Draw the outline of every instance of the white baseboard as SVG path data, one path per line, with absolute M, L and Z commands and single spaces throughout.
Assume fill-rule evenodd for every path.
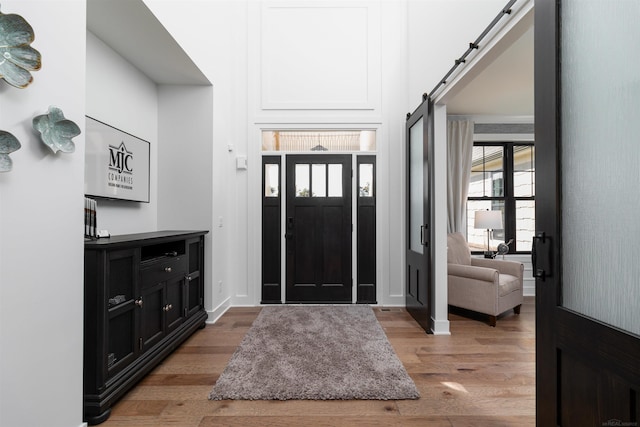
M 432 333 L 435 335 L 451 335 L 450 328 L 450 322 L 447 320 L 437 320 L 432 317 L 431 319 L 432 321 L 433 326 Z
M 526 296 L 535 296 L 536 284 L 536 283 L 535 279 L 529 279 L 525 278 L 523 282 L 523 295 Z
M 216 322 L 231 306 L 229 297 L 222 302 L 215 308 L 213 310 L 207 311 L 208 315 L 207 324 L 212 324 Z

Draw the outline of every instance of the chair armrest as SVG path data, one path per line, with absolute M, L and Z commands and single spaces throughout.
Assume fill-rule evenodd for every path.
M 497 269 L 492 268 L 488 268 L 477 266 L 473 266 L 458 264 L 448 263 L 448 274 L 454 276 L 462 277 L 484 281 L 491 282 L 497 282 L 499 273 Z
M 484 267 L 489 268 L 493 268 L 497 270 L 502 274 L 508 274 L 517 277 L 522 278 L 523 276 L 524 265 L 520 262 L 514 261 L 501 260 L 480 258 L 472 258 L 471 261 L 472 266 Z

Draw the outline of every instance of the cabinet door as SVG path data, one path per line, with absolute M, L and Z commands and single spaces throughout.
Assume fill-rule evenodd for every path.
M 164 337 L 165 325 L 165 312 L 163 309 L 165 305 L 165 283 L 161 282 L 154 285 L 143 288 L 141 298 L 142 302 L 141 313 L 141 346 L 143 351 L 145 351 L 157 343 Z
M 165 303 L 162 308 L 165 316 L 166 328 L 166 333 L 169 333 L 178 327 L 183 321 L 185 317 L 185 304 L 184 289 L 186 281 L 183 275 L 167 281 L 165 286 L 166 288 L 166 298 Z
M 186 304 L 186 316 L 188 317 L 197 312 L 203 308 L 203 259 L 203 243 L 201 238 L 195 238 L 187 241 L 188 268 L 185 282 L 186 294 L 185 298 Z
M 133 249 L 110 252 L 107 256 L 106 275 L 106 287 L 107 325 L 105 337 L 106 345 L 106 351 L 104 365 L 106 369 L 106 376 L 110 377 L 124 368 L 136 358 L 138 353 L 138 348 L 136 344 L 137 332 L 137 307 L 134 300 L 136 292 L 139 257 L 139 252 Z

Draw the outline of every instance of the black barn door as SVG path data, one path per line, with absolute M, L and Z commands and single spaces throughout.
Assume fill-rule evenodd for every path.
M 412 114 L 408 115 L 406 125 L 406 159 L 407 171 L 406 186 L 407 214 L 406 225 L 406 308 L 414 318 L 427 332 L 431 331 L 430 291 L 431 287 L 430 256 L 430 178 L 429 161 L 432 143 L 431 133 L 433 120 L 430 101 L 426 99 Z
M 639 59 L 636 53 L 640 30 L 637 21 L 640 16 L 640 2 L 600 0 L 536 0 L 535 11 L 536 233 L 532 253 L 534 273 L 536 277 L 537 426 L 638 426 L 640 419 L 640 267 L 639 257 L 640 165 L 639 123 L 640 103 Z
M 286 155 L 286 192 L 287 196 L 285 228 L 286 246 L 286 301 L 292 303 L 298 302 L 317 303 L 327 302 L 352 303 L 352 201 L 351 186 L 352 172 L 352 155 L 319 155 Z

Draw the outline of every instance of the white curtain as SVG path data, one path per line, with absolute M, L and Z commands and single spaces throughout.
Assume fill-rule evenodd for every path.
M 448 167 L 447 171 L 448 203 L 448 233 L 459 231 L 466 235 L 466 201 L 468 192 L 472 163 L 474 122 L 466 120 L 449 120 L 447 123 L 447 151 Z

